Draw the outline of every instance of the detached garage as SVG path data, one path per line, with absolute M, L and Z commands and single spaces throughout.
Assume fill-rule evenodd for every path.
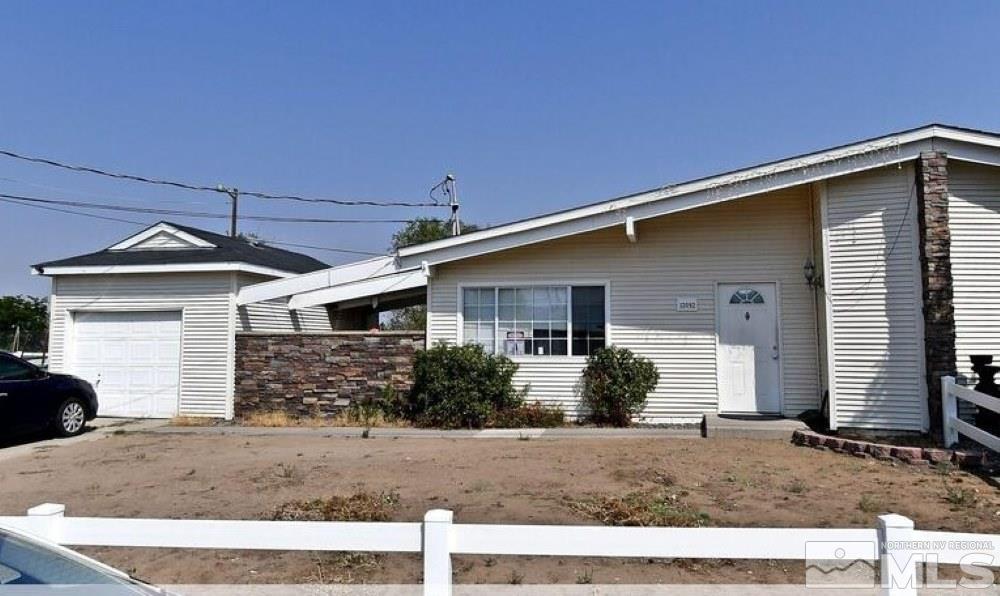
M 91 382 L 98 392 L 101 415 L 131 417 L 213 416 L 231 418 L 233 414 L 233 370 L 236 331 L 330 331 L 329 317 L 324 307 L 291 311 L 283 304 L 265 302 L 237 307 L 236 295 L 241 287 L 325 268 L 326 264 L 306 255 L 163 221 L 100 252 L 34 265 L 35 273 L 52 277 L 50 305 L 50 370 L 77 375 Z

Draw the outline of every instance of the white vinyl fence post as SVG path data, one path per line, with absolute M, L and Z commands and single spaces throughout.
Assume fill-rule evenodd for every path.
M 895 514 L 878 516 L 878 546 L 881 582 L 880 594 L 884 596 L 916 596 L 919 578 L 917 565 L 911 545 L 914 524 L 911 519 Z
M 62 538 L 62 521 L 65 511 L 65 505 L 52 503 L 44 503 L 31 508 L 27 510 L 27 515 L 31 517 L 36 517 L 45 518 L 43 522 L 35 533 L 40 537 L 57 544 L 61 542 Z
M 452 592 L 451 535 L 451 527 L 453 519 L 453 512 L 449 510 L 436 509 L 428 511 L 425 515 L 423 526 L 423 596 L 451 596 Z
M 959 440 L 958 433 L 952 422 L 958 415 L 957 399 L 953 390 L 956 384 L 956 379 L 952 376 L 944 376 L 941 380 L 943 424 L 943 438 L 945 447 L 950 447 L 956 444 Z

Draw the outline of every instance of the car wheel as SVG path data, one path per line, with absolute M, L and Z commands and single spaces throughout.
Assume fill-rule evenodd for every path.
M 61 404 L 57 411 L 55 422 L 56 431 L 63 437 L 68 437 L 80 434 L 83 430 L 86 418 L 86 411 L 82 401 L 77 398 L 69 398 Z

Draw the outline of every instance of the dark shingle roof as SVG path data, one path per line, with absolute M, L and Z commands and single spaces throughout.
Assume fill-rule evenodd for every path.
M 162 265 L 240 262 L 295 273 L 305 273 L 330 267 L 325 263 L 307 255 L 260 244 L 253 244 L 248 241 L 170 222 L 161 222 L 213 244 L 215 248 L 144 250 L 103 250 L 96 252 L 38 264 L 33 267 L 41 272 L 47 267 L 113 266 L 123 265 Z

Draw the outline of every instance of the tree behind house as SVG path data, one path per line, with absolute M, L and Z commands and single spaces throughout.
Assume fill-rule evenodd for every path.
M 451 225 L 448 221 L 436 218 L 418 218 L 409 222 L 393 235 L 391 249 L 395 251 L 401 248 L 429 242 L 446 238 L 451 235 Z M 424 330 L 426 326 L 426 307 L 421 305 L 402 308 L 394 311 L 382 328 L 389 330 Z M 463 233 L 477 231 L 478 226 L 471 224 L 463 224 Z
M 15 349 L 26 351 L 45 351 L 47 347 L 48 333 L 48 301 L 44 298 L 17 295 L 0 297 L 0 349 L 5 350 Z M 19 331 L 19 341 L 17 346 L 13 345 L 15 335 Z

